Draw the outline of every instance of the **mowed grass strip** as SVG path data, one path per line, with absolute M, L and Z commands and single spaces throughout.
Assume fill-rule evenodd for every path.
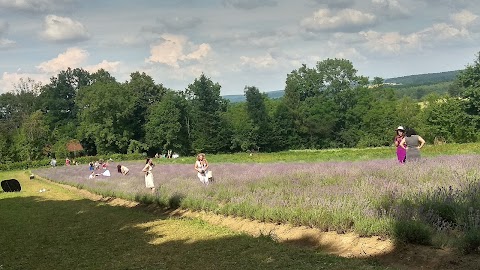
M 207 153 L 207 160 L 211 163 L 249 163 L 304 162 L 347 161 L 360 161 L 384 159 L 389 159 L 396 160 L 396 148 L 392 146 L 388 147 L 352 148 L 319 149 L 315 150 L 308 149 L 302 150 L 296 150 L 268 153 L 264 152 L 250 153 L 218 154 L 211 154 Z M 438 145 L 427 144 L 422 148 L 421 153 L 423 157 L 432 157 L 444 155 L 480 154 L 480 143 L 468 143 L 462 144 L 450 143 Z M 185 156 L 177 159 L 169 159 L 161 158 L 155 159 L 155 163 L 164 164 L 193 164 L 195 160 L 195 156 Z
M 140 209 L 115 206 L 83 198 L 79 193 L 42 180 L 29 180 L 27 174 L 22 172 L 1 172 L 0 179 L 16 178 L 21 182 L 23 190 L 18 193 L 0 193 L 0 270 L 19 269 L 188 269 L 388 269 L 371 260 L 342 258 L 311 250 L 276 243 L 266 236 L 256 238 L 207 224 L 199 220 L 181 219 L 162 217 Z M 46 188 L 46 192 L 39 191 Z

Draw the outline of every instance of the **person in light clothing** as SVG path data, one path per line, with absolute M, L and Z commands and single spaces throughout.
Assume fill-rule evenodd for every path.
M 118 166 L 117 164 L 117 169 L 118 173 L 120 173 L 124 175 L 127 175 L 129 171 L 129 169 L 125 166 L 119 164 Z
M 197 175 L 200 180 L 203 184 L 208 185 L 209 182 L 209 178 L 208 163 L 205 157 L 205 154 L 201 153 L 197 155 L 197 159 L 195 163 L 195 170 L 197 171 Z
M 145 182 L 146 188 L 150 188 L 152 193 L 156 192 L 155 191 L 155 188 L 153 178 L 152 170 L 154 166 L 153 161 L 149 158 L 147 158 L 146 163 L 142 171 L 145 173 Z

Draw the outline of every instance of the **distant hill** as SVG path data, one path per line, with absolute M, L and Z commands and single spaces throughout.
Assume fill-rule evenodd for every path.
M 246 99 L 244 95 L 225 95 L 222 97 L 233 103 L 246 101 Z M 274 91 L 266 92 L 267 96 L 271 99 L 275 99 L 283 97 L 284 93 L 284 90 L 278 90 Z
M 455 70 L 457 71 L 452 71 L 435 73 L 412 75 L 400 77 L 385 79 L 385 82 L 388 83 L 400 84 L 404 86 L 413 86 L 428 85 L 441 83 L 445 82 L 449 82 L 454 81 L 460 70 Z
M 400 88 L 418 86 L 424 86 L 454 81 L 460 70 L 456 70 L 454 71 L 450 71 L 437 73 L 433 73 L 413 75 L 406 76 L 393 78 L 390 78 L 383 80 L 387 83 L 396 84 L 394 88 Z M 234 103 L 237 102 L 243 102 L 246 100 L 244 95 L 226 95 L 222 97 Z M 275 91 L 266 92 L 267 96 L 272 99 L 281 98 L 284 94 L 284 90 L 277 90 Z

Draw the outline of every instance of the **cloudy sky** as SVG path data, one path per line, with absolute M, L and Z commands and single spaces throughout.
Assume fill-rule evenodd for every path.
M 460 69 L 473 62 L 476 53 L 480 51 L 480 6 L 476 0 L 211 0 L 96 0 L 0 0 L 0 93 L 10 90 L 19 79 L 28 77 L 44 83 L 52 76 L 69 67 L 80 67 L 93 72 L 103 67 L 120 81 L 127 81 L 131 72 L 140 71 L 152 76 L 156 82 L 173 89 L 182 90 L 203 72 L 214 81 L 222 84 L 222 94 L 242 94 L 245 86 L 256 86 L 263 92 L 283 89 L 286 75 L 303 64 L 314 66 L 316 62 L 329 58 L 343 58 L 351 60 L 360 75 L 388 78 L 414 74 L 439 72 Z

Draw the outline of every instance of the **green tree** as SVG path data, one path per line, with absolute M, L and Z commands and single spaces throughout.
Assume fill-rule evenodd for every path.
M 466 66 L 465 70 L 461 71 L 458 75 L 457 79 L 457 83 L 462 89 L 460 92 L 460 97 L 464 99 L 465 103 L 465 110 L 467 114 L 471 116 L 473 125 L 478 129 L 480 128 L 480 52 L 476 54 L 476 58 L 473 63 Z
M 126 86 L 116 82 L 97 82 L 89 86 L 81 88 L 78 94 L 76 101 L 79 111 L 80 128 L 78 137 L 82 139 L 82 144 L 86 148 L 93 146 L 98 154 L 115 153 L 126 153 L 134 134 L 133 130 L 134 126 L 129 125 L 134 107 L 134 96 Z M 87 148 L 87 152 L 92 152 Z
M 266 95 L 260 93 L 259 89 L 253 86 L 249 87 L 246 86 L 244 90 L 245 95 L 246 99 L 246 107 L 248 116 L 251 123 L 251 129 L 249 133 L 249 140 L 252 144 L 253 147 L 257 150 L 261 149 L 267 151 L 271 151 L 272 148 L 271 143 L 272 133 L 271 120 L 268 114 L 267 109 L 265 104 L 265 100 L 267 99 Z
M 225 115 L 227 120 L 232 129 L 231 151 L 245 151 L 249 150 L 254 149 L 254 142 L 250 142 L 250 132 L 253 128 L 247 112 L 247 106 L 246 102 L 240 102 L 236 103 L 230 104 L 229 103 L 227 111 Z
M 473 64 L 468 64 L 464 70 L 460 71 L 458 75 L 457 74 L 456 82 L 459 86 L 466 89 L 467 88 L 473 87 L 475 88 L 480 87 L 480 53 L 479 51 L 476 55 L 476 59 L 475 59 Z
M 40 159 L 46 156 L 45 149 L 48 141 L 49 129 L 44 119 L 44 117 L 41 111 L 36 111 L 24 120 L 15 139 L 16 146 L 18 155 L 21 160 L 26 160 L 30 161 L 33 160 Z
M 39 96 L 41 109 L 45 114 L 46 119 L 52 131 L 55 127 L 61 126 L 67 123 L 76 121 L 76 114 L 77 112 L 75 104 L 75 99 L 78 89 L 91 84 L 91 76 L 87 71 L 78 68 L 72 69 L 68 68 L 67 70 L 60 72 L 57 76 L 50 79 L 50 83 L 42 87 L 41 93 Z M 75 134 L 69 134 L 72 136 Z
M 353 86 L 359 86 L 368 84 L 368 78 L 362 77 L 357 75 L 357 70 L 353 66 L 352 62 L 348 60 L 344 59 L 338 59 L 328 59 L 318 62 L 316 66 L 321 82 L 327 92 L 331 93 L 335 93 L 347 89 L 349 89 Z
M 305 147 L 312 148 L 324 148 L 329 146 L 332 139 L 332 132 L 338 119 L 337 107 L 333 100 L 320 96 L 315 97 L 311 97 L 305 100 L 302 105 L 301 110 L 303 116 L 299 131 L 305 139 Z
M 146 125 L 145 124 L 146 134 L 146 142 L 149 148 L 155 150 L 155 152 L 161 151 L 165 153 L 166 151 L 171 150 L 184 154 L 189 154 L 191 149 L 189 144 L 187 127 L 184 123 L 187 116 L 186 101 L 184 97 L 177 93 L 169 90 L 164 96 L 161 101 L 156 103 L 150 107 Z
M 145 141 L 145 124 L 147 120 L 148 108 L 155 103 L 161 100 L 162 97 L 166 90 L 162 85 L 156 85 L 152 77 L 144 73 L 135 72 L 130 74 L 130 80 L 126 85 L 129 90 L 133 95 L 135 105 L 133 109 L 133 113 L 129 123 L 133 127 L 134 133 L 133 138 L 140 141 Z
M 231 140 L 231 131 L 224 114 L 227 107 L 227 101 L 220 96 L 220 92 L 221 86 L 217 83 L 213 83 L 211 79 L 202 74 L 199 78 L 195 79 L 193 83 L 189 85 L 185 92 L 190 105 L 189 132 L 193 149 L 197 152 L 203 151 L 212 153 L 217 152 L 226 152 L 230 150 Z
M 456 98 L 445 97 L 429 102 L 426 106 L 423 112 L 423 115 L 425 123 L 425 139 L 431 142 L 440 141 L 463 143 L 468 142 L 472 142 L 478 140 L 478 135 L 477 128 L 472 124 L 473 120 L 471 115 L 467 114 L 464 109 L 467 101 Z
M 379 86 L 383 85 L 384 81 L 384 79 L 380 77 L 374 77 L 373 82 L 372 80 L 372 85 L 375 86 Z

